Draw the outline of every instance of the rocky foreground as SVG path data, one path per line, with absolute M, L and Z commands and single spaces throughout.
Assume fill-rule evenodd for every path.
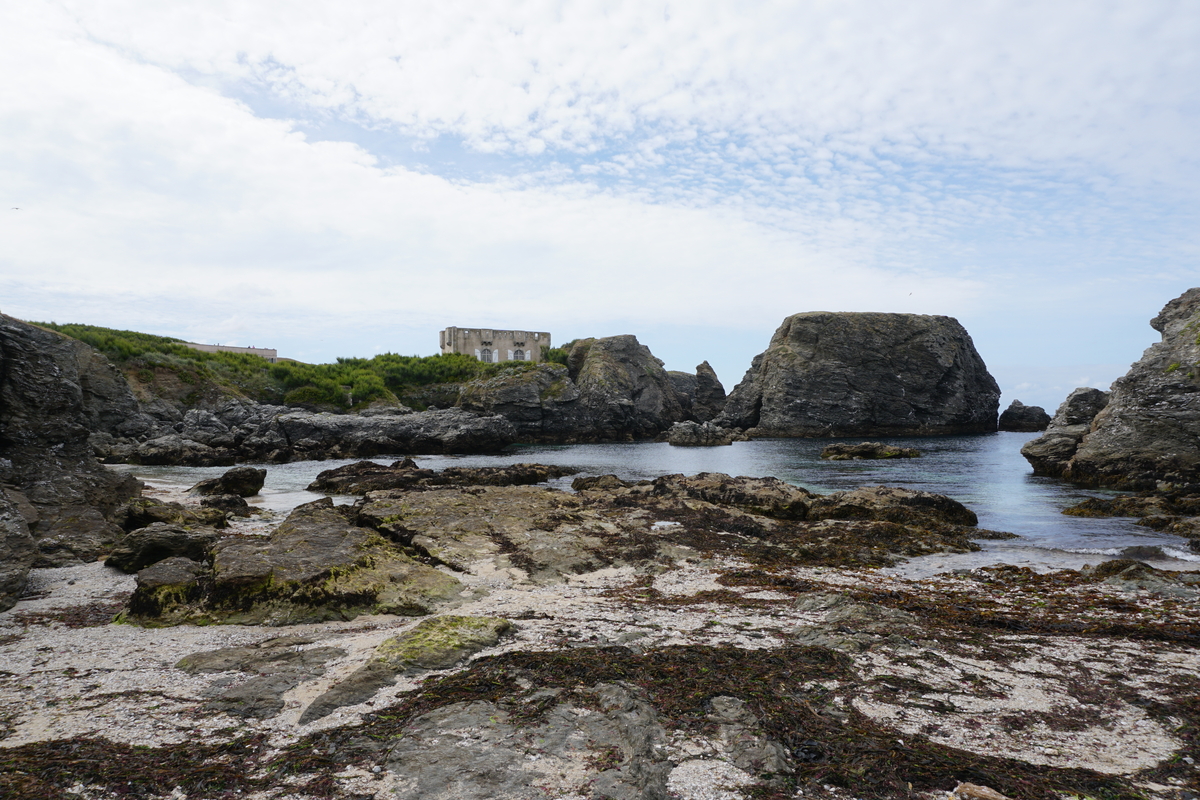
M 1200 573 L 1164 573 L 1130 560 L 1043 575 L 1007 566 L 909 581 L 878 569 L 919 554 L 969 551 L 982 535 L 970 510 L 944 496 L 879 487 L 819 496 L 777 481 L 706 474 L 627 484 L 610 475 L 576 478 L 574 493 L 533 485 L 535 465 L 449 476 L 400 463 L 331 471 L 320 479 L 362 494 L 353 504 L 309 503 L 275 525 L 233 517 L 220 532 L 203 521 L 212 508 L 138 501 L 124 514 L 129 573 L 97 563 L 36 571 L 25 595 L 0 621 L 0 796 L 30 798 L 784 798 L 1005 797 L 1182 798 L 1196 796 L 1200 720 Z

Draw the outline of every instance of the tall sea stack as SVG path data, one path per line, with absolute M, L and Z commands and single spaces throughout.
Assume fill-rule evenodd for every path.
M 951 317 L 907 314 L 807 312 L 788 317 L 776 331 L 767 350 L 755 358 L 744 378 L 732 392 L 716 424 L 748 429 L 753 436 L 801 437 L 964 434 L 996 431 L 1000 390 L 961 324 Z

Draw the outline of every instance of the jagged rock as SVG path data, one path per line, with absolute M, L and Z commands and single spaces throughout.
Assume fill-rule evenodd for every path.
M 216 530 L 209 528 L 188 529 L 181 526 L 162 523 L 154 523 L 131 533 L 119 542 L 105 561 L 106 566 L 114 567 L 126 573 L 134 573 L 169 557 L 183 557 L 197 562 L 205 559 L 209 550 L 217 541 L 219 534 Z
M 240 466 L 229 470 L 218 477 L 201 481 L 191 487 L 190 492 L 202 495 L 215 495 L 230 494 L 242 497 L 251 497 L 258 494 L 264 484 L 266 476 L 266 470 L 245 466 Z
M 400 674 L 448 668 L 481 650 L 495 645 L 503 634 L 512 628 L 512 622 L 501 618 L 456 616 L 446 615 L 424 620 L 408 632 L 388 639 L 379 645 L 368 663 L 335 685 L 311 703 L 300 718 L 300 723 L 304 724 L 327 715 L 337 708 L 361 703 L 371 698 L 380 688 L 392 684 Z
M 174 502 L 165 503 L 151 498 L 139 497 L 128 501 L 113 513 L 112 520 L 126 532 L 131 532 L 155 523 L 164 523 L 186 527 L 197 526 L 209 526 L 215 528 L 224 528 L 227 524 L 227 520 L 222 510 L 215 508 L 199 508 Z
M 820 454 L 820 458 L 832 460 L 849 460 L 911 458 L 920 457 L 920 451 L 916 448 L 909 448 L 887 445 L 877 442 L 868 442 L 856 444 L 846 444 L 836 443 L 823 448 Z
M 723 411 L 726 401 L 726 393 L 715 372 L 706 360 L 697 366 L 695 391 L 691 409 L 691 413 L 698 421 L 705 422 L 713 420 Z
M 458 399 L 460 408 L 487 414 L 499 414 L 512 422 L 521 441 L 573 442 L 618 441 L 653 438 L 684 417 L 684 408 L 670 377 L 659 360 L 632 335 L 578 340 L 568 358 L 568 367 L 546 364 L 503 371 L 495 377 L 465 384 Z
M 927 524 L 933 520 L 955 525 L 974 526 L 978 523 L 976 514 L 957 501 L 943 495 L 903 488 L 882 487 L 864 487 L 849 491 L 836 492 L 816 498 L 809 505 L 807 520 L 840 520 L 863 519 L 904 523 Z
M 13 606 L 26 584 L 29 571 L 36 559 L 37 553 L 36 545 L 25 521 L 16 507 L 0 494 L 0 612 L 5 611 Z
M 1090 431 L 1094 418 L 1109 403 L 1109 393 L 1093 388 L 1082 387 L 1072 391 L 1060 406 L 1043 435 L 1026 443 L 1021 449 L 1022 454 L 1032 466 L 1035 475 L 1060 476 L 1077 449 L 1084 436 Z
M 487 453 L 500 451 L 516 440 L 516 431 L 509 421 L 499 416 L 483 416 L 460 409 L 444 409 L 409 414 L 362 417 L 354 415 L 320 414 L 293 412 L 279 415 L 275 421 L 287 442 L 294 458 L 367 457 L 388 453 L 432 454 L 439 453 Z
M 695 374 L 678 371 L 668 371 L 667 373 L 682 408 L 690 417 L 695 399 L 697 383 L 697 378 Z
M 721 473 L 705 473 L 689 476 L 677 474 L 659 477 L 650 483 L 649 492 L 658 497 L 688 497 L 717 505 L 730 506 L 748 512 L 778 519 L 805 520 L 808 515 L 809 504 L 820 496 L 802 488 L 771 477 L 764 478 L 734 477 Z
M 1096 416 L 1075 451 L 1058 475 L 1077 483 L 1149 490 L 1159 484 L 1183 484 L 1200 482 L 1200 287 L 1191 289 L 1169 302 L 1149 324 L 1161 334 L 1161 341 L 1147 349 L 1126 375 L 1114 382 L 1108 404 Z
M 754 359 L 748 373 L 728 397 L 723 412 L 714 421 L 722 426 L 747 429 L 751 436 L 812 436 L 927 435 L 991 432 L 995 431 L 1000 391 L 964 328 L 952 317 L 905 314 L 808 312 L 788 317 L 775 333 L 767 350 Z
M 607 490 L 626 488 L 635 484 L 631 482 L 627 482 L 612 474 L 608 474 L 597 476 L 588 476 L 577 478 L 572 481 L 572 489 L 579 491 L 583 491 L 592 489 Z
M 89 443 L 89 425 L 97 418 L 105 418 L 111 408 L 99 399 L 106 390 L 96 375 L 98 354 L 88 346 L 61 335 L 0 314 L 0 485 L 22 516 L 39 549 L 35 567 L 54 567 L 90 561 L 105 553 L 122 533 L 107 517 L 122 503 L 140 492 L 140 483 L 131 476 L 117 474 L 99 465 Z M 92 387 L 91 407 L 85 403 L 84 383 Z
M 726 428 L 722 428 L 709 422 L 699 423 L 691 421 L 676 422 L 667 433 L 667 441 L 673 446 L 693 446 L 700 447 L 732 445 L 733 441 L 739 437 L 737 433 Z
M 169 585 L 170 593 L 144 591 L 142 570 L 129 604 L 131 619 L 146 624 L 219 623 L 279 625 L 352 618 L 364 613 L 416 615 L 430 614 L 438 605 L 455 599 L 463 587 L 455 578 L 413 560 L 374 531 L 352 525 L 328 498 L 297 507 L 268 539 L 233 538 L 220 541 L 211 549 L 212 566 L 197 593 L 177 583 Z
M 463 486 L 478 485 L 523 485 L 541 483 L 553 478 L 575 474 L 579 471 L 573 468 L 535 464 L 516 464 L 499 467 L 451 467 L 441 471 L 420 468 L 409 458 L 387 466 L 368 461 L 359 462 L 319 473 L 307 490 L 336 494 L 364 494 L 370 491 L 453 485 Z
M 227 466 L 232 466 L 236 460 L 236 453 L 226 448 L 218 449 L 184 437 L 176 433 L 172 433 L 150 439 L 139 444 L 129 458 L 132 463 L 147 465 Z
M 1038 406 L 1026 406 L 1018 400 L 1013 400 L 1009 407 L 999 416 L 998 427 L 999 431 L 1018 432 L 1036 432 L 1046 430 L 1051 422 L 1051 417 L 1044 409 Z
M 252 513 L 249 505 L 243 497 L 235 494 L 219 494 L 202 498 L 200 502 L 202 507 L 216 509 L 240 517 L 249 517 Z

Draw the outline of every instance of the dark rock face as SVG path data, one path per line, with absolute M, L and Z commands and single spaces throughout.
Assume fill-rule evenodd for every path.
M 964 328 L 951 317 L 906 314 L 808 312 L 788 317 L 776 332 L 767 351 L 754 358 L 749 372 L 727 399 L 724 411 L 715 421 L 723 426 L 749 429 L 754 436 L 800 436 L 929 435 L 995 432 L 1000 391 Z
M 114 567 L 126 573 L 134 573 L 165 559 L 173 557 L 183 557 L 195 562 L 203 560 L 220 535 L 215 529 L 207 528 L 188 529 L 181 526 L 162 523 L 155 523 L 131 533 L 119 542 L 105 562 L 106 566 Z
M 140 485 L 135 479 L 108 471 L 96 461 L 89 443 L 89 424 L 111 423 L 119 414 L 121 396 L 105 394 L 113 387 L 96 377 L 105 372 L 93 349 L 67 337 L 0 315 L 0 483 L 8 500 L 19 510 L 38 546 L 37 566 L 61 566 L 93 560 L 104 553 L 121 535 L 121 530 L 107 518 L 121 503 L 140 492 Z M 84 384 L 92 388 L 91 394 L 85 393 Z
M 229 470 L 217 478 L 202 481 L 193 486 L 190 491 L 204 496 L 229 494 L 241 497 L 251 497 L 258 494 L 265 482 L 267 470 L 244 466 L 240 466 Z
M 17 509 L 0 494 L 0 611 L 4 611 L 12 607 L 26 584 L 28 573 L 34 562 L 37 554 L 35 542 L 29 532 L 27 524 Z
M 696 419 L 702 422 L 710 421 L 717 417 L 723 410 L 726 402 L 726 392 L 716 374 L 706 360 L 696 367 L 696 385 L 691 412 Z
M 1094 388 L 1082 387 L 1072 391 L 1059 407 L 1043 435 L 1026 443 L 1021 450 L 1022 455 L 1031 463 L 1035 475 L 1060 477 L 1084 437 L 1090 430 L 1094 418 L 1109 403 L 1109 393 Z
M 158 522 L 188 527 L 197 526 L 226 527 L 227 521 L 222 510 L 215 508 L 206 508 L 186 507 L 179 503 L 165 503 L 149 498 L 138 497 L 129 501 L 114 512 L 112 520 L 128 533 Z
M 232 538 L 219 541 L 210 551 L 212 566 L 179 564 L 186 559 L 169 558 L 138 573 L 138 587 L 128 603 L 132 620 L 146 624 L 177 624 L 187 622 L 279 625 L 352 618 L 365 613 L 423 615 L 457 596 L 462 587 L 456 579 L 412 559 L 377 533 L 354 525 L 327 499 L 297 507 L 268 539 Z
M 677 422 L 671 427 L 667 434 L 667 441 L 673 446 L 694 446 L 699 447 L 731 445 L 738 435 L 726 428 L 722 428 L 709 422 L 699 423 L 691 421 Z
M 500 467 L 481 467 L 477 468 L 451 467 L 441 471 L 420 468 L 409 458 L 386 466 L 368 461 L 359 462 L 319 473 L 307 490 L 336 494 L 364 494 L 371 491 L 439 486 L 522 485 L 541 483 L 553 478 L 575 474 L 577 470 L 573 468 L 535 464 L 517 464 Z
M 632 335 L 577 341 L 568 359 L 568 367 L 546 364 L 529 369 L 507 371 L 496 377 L 466 384 L 460 394 L 459 407 L 475 412 L 501 415 L 515 426 L 519 440 L 551 442 L 627 441 L 654 437 L 685 417 L 686 394 L 682 398 L 661 362 Z
M 205 497 L 200 501 L 202 507 L 216 509 L 240 517 L 249 517 L 252 513 L 249 505 L 243 497 L 235 494 L 218 494 Z
M 1138 489 L 1153 488 L 1158 483 L 1183 484 L 1200 482 L 1200 287 L 1191 289 L 1168 303 L 1150 325 L 1161 334 L 1161 341 L 1147 349 L 1126 375 L 1114 382 L 1108 405 L 1096 416 L 1073 456 L 1063 469 L 1061 477 L 1080 483 Z
M 998 427 L 999 431 L 1018 432 L 1034 432 L 1046 430 L 1051 421 L 1051 416 L 1038 406 L 1026 406 L 1018 400 L 1013 400 L 1009 407 L 999 416 Z

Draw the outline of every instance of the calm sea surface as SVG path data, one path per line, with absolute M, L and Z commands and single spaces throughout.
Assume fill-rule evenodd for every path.
M 964 503 L 978 514 L 980 527 L 1019 534 L 1019 540 L 981 541 L 982 553 L 916 558 L 895 571 L 916 576 L 995 563 L 1026 565 L 1040 570 L 1079 566 L 1126 554 L 1165 569 L 1197 569 L 1200 554 L 1189 552 L 1186 539 L 1135 525 L 1132 519 L 1095 519 L 1064 516 L 1061 510 L 1088 496 L 1101 496 L 1105 492 L 1080 489 L 1053 479 L 1035 477 L 1019 450 L 1023 443 L 1037 434 L 1000 433 L 974 436 L 881 439 L 888 443 L 919 448 L 921 458 L 874 461 L 825 461 L 818 456 L 830 439 L 759 440 L 712 448 L 684 448 L 656 443 L 516 447 L 500 456 L 416 456 L 421 467 L 440 469 L 449 466 L 492 466 L 523 461 L 576 467 L 585 475 L 613 473 L 624 479 L 644 479 L 675 473 L 719 472 L 757 477 L 774 476 L 818 493 L 881 484 L 943 493 Z M 330 460 L 267 466 L 267 481 L 260 496 L 250 502 L 281 512 L 320 496 L 304 489 L 319 472 L 354 460 Z M 185 488 L 226 468 L 122 466 L 117 467 L 161 487 Z M 571 477 L 550 484 L 569 490 Z M 389 464 L 394 458 L 378 457 L 372 460 Z

